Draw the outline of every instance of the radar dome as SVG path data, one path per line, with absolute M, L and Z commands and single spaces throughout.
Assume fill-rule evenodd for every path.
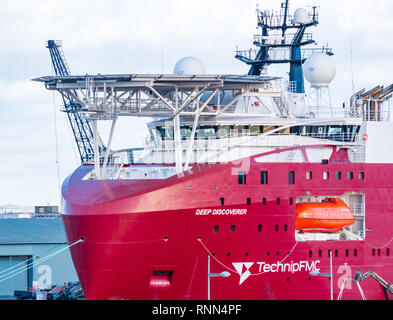
M 188 75 L 193 75 L 204 74 L 206 73 L 205 68 L 202 62 L 198 59 L 194 57 L 184 57 L 177 62 L 174 69 L 174 74 L 179 75 L 187 74 Z
M 303 8 L 299 8 L 294 12 L 294 16 L 293 23 L 296 24 L 305 24 L 309 22 L 309 18 L 307 10 Z
M 333 59 L 325 53 L 315 53 L 308 57 L 303 65 L 304 75 L 306 79 L 312 86 L 317 87 L 323 87 L 328 85 L 334 78 L 336 74 L 336 68 Z

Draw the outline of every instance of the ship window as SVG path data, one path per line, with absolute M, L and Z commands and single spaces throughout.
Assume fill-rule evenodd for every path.
M 215 138 L 216 136 L 216 132 L 218 131 L 218 127 L 199 127 L 196 131 L 196 138 L 198 139 L 202 139 Z
M 258 232 L 262 232 L 262 225 L 260 225 L 262 224 L 258 225 Z
M 279 226 L 277 223 L 275 226 L 275 232 L 278 232 L 279 230 Z
M 364 180 L 364 172 L 359 172 L 359 180 Z
M 354 249 L 354 255 L 356 258 L 357 254 L 357 249 Z
M 222 205 L 220 206 L 224 205 L 224 198 L 220 198 L 219 203 L 219 205 Z
M 289 185 L 294 185 L 295 183 L 295 172 L 293 171 L 289 171 L 288 180 L 289 178 Z
M 341 180 L 341 172 L 336 172 L 336 180 Z
M 276 200 L 276 204 L 279 205 L 280 205 L 280 198 L 277 198 Z
M 349 249 L 346 249 L 345 252 L 345 256 L 348 257 L 349 255 Z
M 246 172 L 244 171 L 240 171 L 238 174 L 238 184 L 246 184 Z
M 287 224 L 284 224 L 284 232 L 287 232 L 288 228 Z
M 266 171 L 261 171 L 261 184 L 265 185 L 268 184 L 268 172 Z
M 312 250 L 309 250 L 309 258 L 313 258 L 312 257 L 313 253 L 312 255 Z
M 379 249 L 377 251 L 379 257 L 381 254 L 381 249 Z
M 247 205 L 251 205 L 251 198 L 247 198 Z
M 322 257 L 322 250 L 319 249 L 318 252 L 318 257 Z
M 347 174 L 347 178 L 348 180 L 352 180 L 353 178 L 353 172 L 348 172 Z
M 290 198 L 289 200 L 289 204 L 292 205 L 293 205 L 293 198 Z
M 218 233 L 219 229 L 219 225 L 215 225 L 214 228 L 214 233 Z
M 388 247 L 386 250 L 386 256 L 389 256 L 390 254 L 390 250 Z
M 373 247 L 372 252 L 372 256 L 375 256 L 375 249 Z
M 324 180 L 328 180 L 329 178 L 329 172 L 323 172 L 323 178 Z
M 235 232 L 236 225 L 235 227 L 235 225 L 231 225 L 230 230 L 231 233 Z
M 306 180 L 311 180 L 312 178 L 312 172 L 311 171 L 307 171 L 306 174 Z
M 159 126 L 157 128 L 161 134 L 162 138 L 166 140 L 173 140 L 173 127 L 167 126 Z
M 262 202 L 264 206 L 265 204 L 266 206 L 267 201 L 266 198 L 263 198 Z
M 338 249 L 335 249 L 335 257 L 338 257 Z

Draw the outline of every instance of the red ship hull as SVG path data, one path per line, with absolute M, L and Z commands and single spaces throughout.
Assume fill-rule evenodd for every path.
M 70 249 L 76 270 L 87 299 L 208 299 L 208 252 L 214 255 L 210 260 L 210 272 L 230 271 L 231 277 L 210 279 L 210 299 L 330 299 L 330 280 L 326 277 L 309 275 L 315 266 L 323 273 L 330 273 L 330 251 L 332 252 L 333 272 L 333 298 L 338 298 L 345 276 L 353 279 L 357 270 L 367 271 L 371 269 L 390 282 L 393 278 L 393 184 L 393 165 L 356 163 L 345 161 L 331 161 L 327 164 L 315 163 L 257 163 L 252 156 L 246 184 L 238 185 L 238 176 L 232 174 L 233 164 L 195 166 L 181 177 L 177 176 L 164 180 L 81 180 L 93 166 L 81 166 L 63 184 L 64 209 L 63 220 L 69 243 L 84 237 L 84 242 Z M 348 191 L 364 192 L 366 207 L 366 240 L 348 241 L 295 241 L 296 198 L 306 194 L 339 196 Z M 386 299 L 386 294 L 382 286 L 373 280 L 366 280 L 359 283 L 367 299 Z M 342 294 L 344 300 L 363 298 L 356 282 L 348 280 Z M 326 172 L 353 172 L 354 179 L 324 180 L 322 174 Z M 260 171 L 269 171 L 269 184 L 261 185 Z M 288 185 L 288 171 L 295 171 L 295 184 Z M 230 209 L 229 214 L 213 214 L 214 210 Z M 306 171 L 312 171 L 313 180 L 306 180 Z M 362 171 L 364 179 L 358 179 L 357 173 Z

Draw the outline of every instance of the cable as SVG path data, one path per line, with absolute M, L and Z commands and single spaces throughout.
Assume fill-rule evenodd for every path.
M 337 300 L 341 300 L 342 298 L 343 291 L 345 287 L 346 282 L 348 278 L 346 277 L 345 277 L 341 288 L 339 294 L 337 298 Z
M 367 300 L 367 299 L 359 283 L 359 281 L 356 281 L 358 287 L 363 300 Z
M 57 122 L 56 111 L 56 107 L 55 94 L 54 90 L 52 94 L 53 104 L 54 126 L 55 131 L 56 159 L 57 179 L 58 189 L 60 200 L 61 198 L 61 193 L 60 174 L 59 156 L 58 143 Z M 52 77 L 54 73 L 54 68 L 52 65 Z
M 0 283 L 5 281 L 21 273 L 26 271 L 39 264 L 45 261 L 62 252 L 66 250 L 79 243 L 84 241 L 85 240 L 81 239 L 72 244 L 65 247 L 55 252 L 41 258 L 32 263 L 28 264 L 27 266 L 23 267 L 17 269 L 12 272 L 8 273 L 9 275 L 10 276 L 3 275 L 4 278 L 0 280 Z
M 34 257 L 30 258 L 25 261 L 22 261 L 22 262 L 8 268 L 1 271 L 0 270 L 0 278 L 1 278 L 5 275 L 1 275 L 2 274 L 21 265 L 26 263 L 27 262 L 31 261 L 29 260 L 34 260 Z M 43 254 L 44 254 L 51 251 L 60 246 L 63 246 L 63 244 L 61 244 L 44 251 Z
M 211 256 L 222 266 L 228 270 L 229 270 L 234 273 L 238 273 L 237 271 L 227 266 L 216 258 L 215 256 L 211 254 L 211 253 L 208 249 L 204 244 L 200 238 L 197 239 L 200 243 L 203 247 L 208 253 Z M 297 240 L 295 244 L 292 248 L 288 253 L 286 257 L 281 260 L 280 263 L 281 263 L 287 259 L 289 257 L 296 247 L 298 243 Z M 259 273 L 254 273 L 256 274 L 251 273 L 250 275 L 260 275 L 265 273 L 266 272 L 263 272 Z

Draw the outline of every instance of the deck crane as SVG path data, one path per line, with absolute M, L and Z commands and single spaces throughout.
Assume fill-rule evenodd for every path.
M 59 90 L 63 100 L 64 106 L 64 110 L 68 117 L 78 149 L 81 161 L 82 164 L 86 163 L 94 158 L 93 133 L 88 119 L 82 114 L 78 112 L 82 107 L 81 103 L 77 100 L 78 96 L 76 90 L 71 93 Z M 49 49 L 53 66 L 56 76 L 68 76 L 71 74 L 63 52 L 61 41 L 49 40 L 48 39 L 46 47 Z M 100 138 L 99 141 L 99 153 L 102 154 L 104 147 Z
M 388 292 L 391 292 L 389 293 L 393 294 L 393 285 L 389 282 L 388 282 L 383 279 L 377 274 L 374 271 L 370 270 L 367 272 L 362 274 L 361 270 L 358 270 L 356 273 L 355 277 L 355 281 L 362 281 L 362 280 L 370 278 L 370 277 L 377 281 L 383 288 L 384 289 L 387 300 L 390 300 Z

